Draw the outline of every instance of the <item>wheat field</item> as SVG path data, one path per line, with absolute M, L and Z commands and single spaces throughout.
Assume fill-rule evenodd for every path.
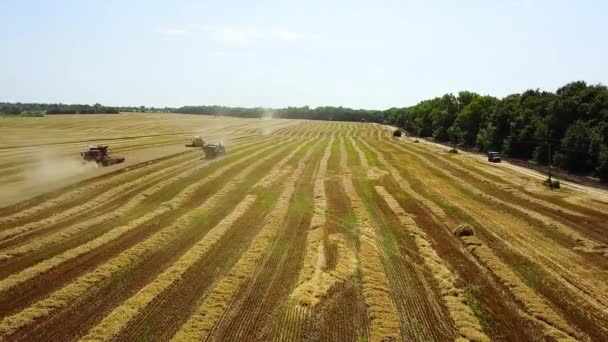
M 392 136 L 390 127 L 369 123 L 268 119 L 244 119 L 166 114 L 119 114 L 0 119 L 0 341 L 133 341 L 137 340 L 172 341 L 495 341 L 556 340 L 607 341 L 608 333 L 608 193 L 567 184 L 555 192 L 541 187 L 542 176 L 506 163 L 491 164 L 470 153 L 451 154 L 446 147 Z M 91 144 L 109 144 L 113 155 L 126 157 L 125 163 L 103 168 L 81 163 L 79 153 Z M 200 149 L 183 147 L 195 135 L 227 145 L 226 155 L 205 160 Z

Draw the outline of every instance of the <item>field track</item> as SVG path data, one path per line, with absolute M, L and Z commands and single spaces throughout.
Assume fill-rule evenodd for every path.
M 245 119 L 165 114 L 125 114 L 0 119 L 0 341 L 193 341 L 528 341 L 608 341 L 608 193 L 575 185 L 553 192 L 541 187 L 538 174 L 507 164 L 490 164 L 469 153 L 450 154 L 445 147 L 393 137 L 389 127 L 367 123 L 266 119 Z M 125 156 L 127 162 L 102 169 L 80 163 L 79 152 L 90 144 L 110 144 L 113 154 Z M 183 147 L 193 135 L 227 144 L 227 155 L 205 160 L 200 149 Z

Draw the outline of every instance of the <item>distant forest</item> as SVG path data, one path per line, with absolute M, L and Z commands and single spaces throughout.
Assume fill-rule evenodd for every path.
M 411 107 L 393 108 L 383 111 L 354 109 L 342 107 L 291 107 L 279 109 L 212 106 L 187 106 L 178 108 L 128 107 L 108 107 L 97 104 L 92 106 L 84 105 L 0 103 L 0 114 L 31 116 L 50 114 L 76 114 L 134 112 L 166 112 L 207 115 L 221 115 L 248 118 L 260 118 L 268 116 L 279 118 L 371 122 L 391 124 L 402 128 L 414 135 L 481 151 L 498 151 L 507 156 L 529 160 L 545 165 L 551 160 L 552 165 L 574 173 L 598 176 L 604 181 L 608 181 L 608 88 L 603 85 L 589 85 L 582 81 L 566 84 L 554 93 L 537 90 L 528 90 L 520 94 L 512 94 L 502 98 L 478 94 L 470 91 L 461 91 L 457 95 L 449 94 L 423 101 Z
M 98 103 L 93 105 L 73 104 L 65 104 L 27 103 L 0 103 L 0 115 L 28 116 L 26 117 L 37 116 L 67 114 L 118 114 L 122 112 L 174 112 L 175 108 L 166 107 L 162 108 L 158 108 L 141 106 L 137 107 L 133 106 L 122 107 L 110 106 L 104 106 Z
M 383 111 L 371 110 L 354 109 L 343 107 L 317 107 L 313 109 L 307 106 L 301 107 L 291 107 L 279 109 L 257 108 L 247 108 L 214 106 L 186 106 L 178 108 L 174 111 L 175 113 L 209 115 L 222 115 L 246 118 L 257 118 L 266 117 L 293 119 L 327 120 L 342 121 L 355 121 L 384 122 Z

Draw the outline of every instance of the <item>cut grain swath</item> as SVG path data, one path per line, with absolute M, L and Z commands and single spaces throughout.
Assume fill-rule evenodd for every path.
M 409 183 L 400 173 L 394 166 L 387 162 L 383 155 L 376 149 L 371 146 L 366 142 L 362 141 L 363 145 L 365 145 L 372 153 L 376 154 L 378 161 L 383 168 L 388 171 L 391 176 L 394 179 L 401 189 L 409 194 L 417 201 L 424 205 L 434 216 L 438 218 L 444 222 L 447 216 L 444 210 L 439 206 L 433 202 L 425 198 L 416 192 L 412 190 L 412 189 Z
M 430 269 L 441 291 L 441 295 L 453 321 L 459 332 L 461 337 L 470 341 L 489 341 L 488 336 L 483 333 L 480 323 L 474 315 L 469 306 L 467 306 L 464 291 L 456 286 L 456 277 L 445 265 L 433 248 L 427 236 L 416 224 L 412 217 L 405 212 L 394 197 L 381 186 L 376 186 L 375 190 L 385 201 L 390 208 L 398 217 L 402 225 L 409 233 L 413 238 L 424 261 L 426 266 Z
M 115 309 L 107 316 L 85 336 L 84 340 L 90 340 L 105 341 L 110 340 L 114 337 L 151 302 L 165 290 L 171 286 L 178 280 L 197 262 L 206 255 L 209 251 L 256 200 L 256 196 L 250 194 L 245 197 L 228 216 L 223 219 L 214 227 L 198 242 L 172 265 L 154 280 L 125 302 Z M 273 170 L 252 187 L 256 188 L 263 184 L 276 180 L 273 172 L 280 169 L 307 143 L 303 143 L 274 165 Z
M 110 341 L 140 312 L 157 296 L 169 287 L 176 281 L 195 263 L 201 258 L 219 241 L 221 237 L 234 223 L 241 216 L 246 212 L 256 199 L 256 195 L 247 195 L 244 200 L 237 205 L 234 210 L 207 233 L 203 239 L 198 242 L 185 254 L 177 261 L 156 278 L 153 282 L 148 284 L 132 297 L 120 306 L 114 310 L 107 316 L 85 336 L 80 340 L 85 341 Z
M 462 238 L 471 253 L 478 257 L 500 280 L 524 306 L 529 314 L 540 324 L 544 327 L 547 336 L 558 341 L 564 340 L 589 339 L 577 332 L 558 314 L 535 292 L 522 282 L 523 281 L 486 246 L 478 239 L 474 236 L 467 236 Z
M 291 147 L 290 144 L 282 148 L 274 151 L 246 167 L 227 185 L 209 198 L 198 207 L 177 219 L 171 226 L 164 228 L 146 240 L 139 243 L 122 253 L 96 269 L 78 278 L 71 283 L 40 301 L 14 315 L 3 318 L 0 322 L 0 336 L 7 336 L 21 328 L 31 324 L 36 320 L 46 316 L 84 295 L 95 285 L 110 278 L 114 274 L 140 260 L 144 254 L 160 248 L 189 227 L 189 222 L 195 217 L 202 215 L 215 206 L 228 192 L 237 191 L 239 185 L 248 173 L 252 172 L 255 168 Z M 259 150 L 255 155 L 262 154 L 269 149 Z M 13 282 L 19 281 L 21 279 L 14 279 Z
M 279 231 L 287 214 L 290 200 L 296 190 L 296 184 L 304 171 L 306 164 L 312 153 L 311 148 L 299 162 L 298 166 L 289 177 L 276 205 L 264 220 L 262 229 L 254 239 L 247 250 L 232 268 L 226 276 L 221 278 L 188 320 L 173 337 L 173 341 L 182 341 L 203 340 L 207 338 L 224 314 L 230 303 L 243 283 L 267 252 L 269 247 Z
M 334 139 L 331 138 L 325 150 L 315 177 L 314 188 L 314 209 L 307 237 L 306 250 L 302 267 L 299 278 L 298 285 L 293 291 L 290 297 L 300 305 L 307 307 L 311 307 L 317 304 L 328 292 L 331 288 L 354 274 L 357 266 L 357 261 L 353 252 L 344 243 L 344 237 L 340 235 L 334 235 L 327 237 L 338 246 L 338 259 L 335 269 L 329 272 L 325 270 L 327 266 L 325 246 L 323 240 L 325 233 L 327 202 L 325 187 L 325 181 L 327 170 L 327 165 Z
M 359 262 L 363 284 L 363 294 L 370 319 L 370 337 L 372 341 L 378 341 L 395 340 L 400 336 L 399 321 L 397 310 L 391 296 L 390 289 L 383 268 L 377 245 L 377 236 L 370 223 L 370 219 L 362 200 L 356 191 L 352 171 L 348 171 L 342 179 L 345 192 L 351 202 L 352 207 L 357 219 L 357 224 L 361 234 L 360 239 Z M 341 154 L 347 154 L 343 140 L 341 140 L 340 145 Z

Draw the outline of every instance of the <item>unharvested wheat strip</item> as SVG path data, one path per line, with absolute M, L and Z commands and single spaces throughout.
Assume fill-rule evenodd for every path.
M 362 200 L 356 190 L 352 173 L 347 169 L 342 181 L 345 192 L 351 203 L 353 211 L 357 218 L 357 223 L 361 234 L 360 239 L 359 262 L 362 278 L 362 290 L 370 321 L 370 337 L 372 341 L 379 341 L 396 340 L 400 335 L 398 311 L 391 297 L 389 285 L 385 275 L 377 245 L 377 236 L 370 223 L 370 218 Z M 342 139 L 340 145 L 341 154 L 347 153 Z
M 256 200 L 256 195 L 247 195 L 235 208 L 230 214 L 223 219 L 205 235 L 203 239 L 198 242 L 189 250 L 184 255 L 150 283 L 115 309 L 107 316 L 86 335 L 80 340 L 84 341 L 110 341 L 123 329 L 127 326 L 129 322 L 141 312 L 152 300 L 178 280 L 219 241 L 224 234 L 249 208 Z
M 395 181 L 400 187 L 404 191 L 411 195 L 415 200 L 421 203 L 435 216 L 442 220 L 445 220 L 447 216 L 444 210 L 440 206 L 418 194 L 417 192 L 413 191 L 409 183 L 406 179 L 402 177 L 399 171 L 392 165 L 388 163 L 384 157 L 379 151 L 372 147 L 365 141 L 361 140 L 362 144 L 365 145 L 368 150 L 375 154 L 378 161 L 383 168 L 388 171 Z
M 313 306 L 319 303 L 320 298 L 327 294 L 329 290 L 337 284 L 344 281 L 355 273 L 357 265 L 356 258 L 352 250 L 348 248 L 341 234 L 334 234 L 329 237 L 330 242 L 337 245 L 338 253 L 335 269 L 329 272 L 324 271 L 326 267 L 325 250 L 323 239 L 325 233 L 327 201 L 325 189 L 325 182 L 328 160 L 330 156 L 334 138 L 331 138 L 325 150 L 318 169 L 313 187 L 314 199 L 314 208 L 307 237 L 306 248 L 303 264 L 299 277 L 298 285 L 289 296 L 302 306 Z
M 217 161 L 217 159 L 204 164 L 200 164 L 182 173 L 158 183 L 133 197 L 126 203 L 114 211 L 94 218 L 86 221 L 77 223 L 58 232 L 47 236 L 37 238 L 26 244 L 10 249 L 6 250 L 0 254 L 0 261 L 5 260 L 45 247 L 72 237 L 92 226 L 115 220 L 125 215 L 139 205 L 148 197 L 156 194 L 168 185 L 180 180 L 187 178 L 207 167 Z M 232 156 L 238 156 L 248 153 L 252 148 L 240 151 Z M 162 213 L 155 211 L 153 216 L 149 216 L 148 220 L 158 216 Z M 156 179 L 159 175 L 154 175 Z M 166 169 L 171 171 L 170 168 Z M 185 198 L 180 196 L 179 198 Z
M 0 293 L 20 284 L 52 268 L 111 242 L 119 238 L 119 237 L 153 219 L 182 206 L 191 196 L 195 192 L 210 181 L 220 176 L 228 170 L 241 163 L 244 159 L 237 159 L 236 161 L 224 166 L 202 180 L 194 183 L 184 189 L 170 200 L 159 205 L 159 208 L 125 225 L 115 228 L 93 240 L 41 262 L 18 273 L 12 275 L 0 281 Z M 249 157 L 253 158 L 271 149 L 271 147 L 257 151 Z M 242 151 L 243 154 L 249 151 Z
M 48 297 L 13 315 L 3 318 L 0 322 L 0 337 L 9 335 L 41 318 L 49 315 L 55 311 L 67 305 L 71 302 L 84 295 L 97 284 L 108 279 L 114 274 L 138 262 L 145 254 L 158 249 L 188 229 L 193 218 L 206 213 L 217 205 L 228 193 L 238 190 L 239 186 L 245 179 L 247 175 L 265 162 L 283 153 L 285 149 L 290 148 L 290 144 L 267 155 L 246 167 L 223 188 L 211 196 L 198 207 L 177 219 L 172 225 L 164 228 L 147 239 L 137 244 L 110 260 L 93 271 L 81 276 L 59 290 L 52 293 Z M 259 151 L 255 155 L 261 154 L 268 149 Z
M 403 226 L 413 238 L 418 250 L 422 257 L 424 262 L 431 272 L 436 280 L 440 290 L 444 302 L 460 334 L 461 338 L 471 341 L 489 341 L 488 336 L 483 333 L 480 323 L 474 315 L 469 306 L 467 306 L 463 290 L 456 286 L 456 277 L 446 266 L 443 261 L 437 254 L 431 244 L 429 239 L 424 231 L 418 227 L 413 218 L 405 212 L 394 197 L 381 186 L 375 186 L 375 190 L 384 200 Z
M 314 148 L 310 148 L 305 155 L 299 162 L 297 167 L 289 177 L 275 206 L 265 218 L 262 224 L 262 229 L 251 242 L 248 248 L 227 274 L 213 288 L 188 320 L 173 337 L 172 341 L 183 341 L 204 340 L 221 319 L 238 290 L 244 282 L 251 274 L 257 265 L 267 253 L 268 249 L 283 225 L 288 212 L 290 199 L 295 192 L 297 182 L 300 178 L 312 153 Z
M 123 304 L 115 309 L 85 336 L 83 340 L 100 341 L 110 340 L 115 336 L 155 298 L 176 281 L 195 263 L 206 254 L 209 249 L 214 246 L 239 217 L 246 212 L 256 199 L 256 195 L 248 195 L 231 213 L 207 233 L 204 238 L 196 244 L 174 264 L 154 280 Z M 268 185 L 277 179 L 275 171 L 282 168 L 306 144 L 301 144 L 272 167 L 271 171 L 253 187 L 258 188 L 264 184 Z
M 306 249 L 302 268 L 300 272 L 299 280 L 299 284 L 290 296 L 295 299 L 302 305 L 313 305 L 317 303 L 319 299 L 314 290 L 324 291 L 316 284 L 321 284 L 320 280 L 328 276 L 323 276 L 326 263 L 323 239 L 326 222 L 326 215 L 327 201 L 324 183 L 326 175 L 328 160 L 330 156 L 333 139 L 331 139 L 326 147 L 315 176 L 313 187 L 313 194 L 314 198 L 313 211 L 306 239 Z
M 178 159 L 173 158 L 139 168 L 132 172 L 124 172 L 113 177 L 102 179 L 70 191 L 50 200 L 30 208 L 18 212 L 5 217 L 0 217 L 0 225 L 17 221 L 34 215 L 44 210 L 47 210 L 62 203 L 73 200 L 86 193 L 100 188 L 110 187 L 116 184 L 121 184 L 125 180 L 138 177 L 138 176 L 148 174 L 150 169 L 161 168 L 167 165 L 172 165 L 176 163 L 176 160 L 191 158 L 193 154 L 187 153 L 183 156 L 177 157 Z M 242 144 L 243 147 L 255 144 L 255 142 Z
M 436 168 L 438 172 L 467 188 L 477 196 L 484 198 L 499 205 L 507 207 L 542 223 L 547 226 L 556 230 L 565 236 L 582 245 L 582 247 L 575 247 L 576 250 L 588 253 L 597 253 L 608 257 L 608 246 L 600 244 L 585 237 L 573 228 L 567 226 L 552 218 L 529 209 L 520 206 L 516 204 L 510 203 L 483 192 L 473 185 L 466 183 L 461 179 L 442 169 Z M 432 167 L 432 162 L 420 154 L 414 153 L 420 160 L 430 167 Z M 403 147 L 395 146 L 401 150 L 407 152 Z

